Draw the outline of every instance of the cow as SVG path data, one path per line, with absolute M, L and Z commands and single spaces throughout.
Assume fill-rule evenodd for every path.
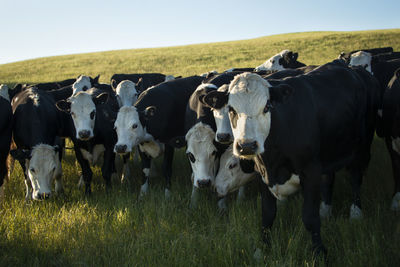
M 9 89 L 7 85 L 2 84 L 0 87 L 0 190 L 4 189 L 3 188 L 3 182 L 7 175 L 7 158 L 9 153 L 11 141 L 12 129 L 12 111 L 10 101 L 9 93 Z
M 109 85 L 98 84 L 97 87 L 93 87 L 86 91 L 80 91 L 70 97 L 66 100 L 60 100 L 55 104 L 58 109 L 68 115 L 72 120 L 73 124 L 70 138 L 72 139 L 77 159 L 82 169 L 82 174 L 80 184 L 84 183 L 85 187 L 85 195 L 91 195 L 91 186 L 92 172 L 89 165 L 96 165 L 102 153 L 104 158 L 102 168 L 102 175 L 105 181 L 107 193 L 111 188 L 111 176 L 115 171 L 115 154 L 113 150 L 116 140 L 116 136 L 113 125 L 118 108 L 118 104 L 114 92 Z
M 383 102 L 382 120 L 383 122 L 383 135 L 387 149 L 389 153 L 391 160 L 393 173 L 394 183 L 394 192 L 391 205 L 391 209 L 396 211 L 400 211 L 400 104 L 400 69 L 397 69 L 394 74 L 388 85 L 384 95 Z
M 279 53 L 273 56 L 263 63 L 255 68 L 255 71 L 267 70 L 278 71 L 286 69 L 292 69 L 301 67 L 306 66 L 305 64 L 298 61 L 297 62 L 298 54 L 299 53 L 293 53 L 292 51 L 288 50 L 284 50 Z
M 371 55 L 371 56 L 375 55 L 392 53 L 393 52 L 393 48 L 391 47 L 385 47 L 381 48 L 377 48 L 365 49 L 360 49 L 349 52 L 348 53 L 342 52 L 339 54 L 338 59 L 341 59 L 348 63 L 350 59 L 353 54 L 361 51 L 365 52 Z
M 171 75 L 167 75 L 159 73 L 143 73 L 139 74 L 113 74 L 110 80 L 110 84 L 115 88 L 121 81 L 125 80 L 129 80 L 135 83 L 136 85 L 136 89 L 140 92 L 142 92 L 148 88 L 156 85 L 166 81 L 173 80 L 175 79 L 175 77 Z
M 193 76 L 164 82 L 146 90 L 140 94 L 138 99 L 134 106 L 128 107 L 124 106 L 119 111 L 114 125 L 118 137 L 118 141 L 115 145 L 115 151 L 120 154 L 130 153 L 135 146 L 139 145 L 139 152 L 142 160 L 143 180 L 141 188 L 141 195 L 147 193 L 149 184 L 149 175 L 151 159 L 160 155 L 164 149 L 163 170 L 163 174 L 166 180 L 165 195 L 167 199 L 170 195 L 171 180 L 174 149 L 171 141 L 178 136 L 184 136 L 184 123 L 186 106 L 191 95 L 204 78 L 199 76 Z
M 379 87 L 377 82 L 372 83 L 373 77 L 363 69 L 353 70 L 341 62 L 336 61 L 324 65 L 307 74 L 286 78 L 282 80 L 268 81 L 255 74 L 247 73 L 239 75 L 231 82 L 228 93 L 214 92 L 207 103 L 217 108 L 227 103 L 234 137 L 233 153 L 242 158 L 255 160 L 255 169 L 261 174 L 264 182 L 262 188 L 262 214 L 263 240 L 269 242 L 268 234 L 276 215 L 276 197 L 282 198 L 299 187 L 294 186 L 298 181 L 303 189 L 304 199 L 302 217 L 306 229 L 311 233 L 313 249 L 316 253 L 326 253 L 320 234 L 319 202 L 320 196 L 321 175 L 332 173 L 344 167 L 348 168 L 352 176 L 353 186 L 357 188 L 354 192 L 352 208 L 360 209 L 359 182 L 370 158 L 369 149 L 372 142 L 376 117 L 379 99 Z M 286 192 L 279 196 L 278 192 Z M 283 190 L 286 186 L 289 190 Z

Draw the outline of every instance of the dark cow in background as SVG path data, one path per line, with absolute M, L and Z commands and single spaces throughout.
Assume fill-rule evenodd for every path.
M 384 47 L 382 48 L 378 48 L 364 49 L 360 49 L 349 52 L 348 53 L 342 52 L 339 54 L 338 59 L 342 59 L 343 60 L 348 64 L 352 55 L 361 51 L 365 52 L 372 56 L 380 54 L 386 54 L 394 52 L 392 47 Z
M 156 85 L 166 81 L 173 80 L 176 78 L 171 75 L 167 75 L 159 73 L 144 73 L 140 74 L 115 74 L 111 77 L 110 82 L 113 88 L 116 88 L 119 83 L 124 80 L 129 80 L 135 83 L 136 85 L 136 89 L 140 92 L 142 92 L 148 88 Z
M 391 159 L 392 165 L 393 174 L 394 182 L 394 193 L 391 206 L 391 210 L 400 211 L 400 69 L 397 69 L 394 75 L 390 81 L 385 92 L 383 100 L 383 110 L 382 114 L 383 126 L 383 136 Z
M 118 141 L 115 146 L 115 151 L 120 154 L 130 153 L 135 146 L 139 145 L 139 152 L 142 160 L 143 178 L 143 183 L 141 189 L 141 194 L 145 194 L 148 190 L 149 178 L 151 159 L 159 156 L 164 148 L 163 171 L 166 181 L 165 197 L 169 197 L 170 191 L 174 148 L 170 143 L 174 138 L 185 134 L 184 127 L 185 114 L 186 106 L 191 95 L 204 78 L 199 76 L 194 76 L 185 78 L 168 81 L 152 87 L 141 93 L 137 101 L 133 107 L 125 106 L 120 109 L 114 126 L 118 136 Z
M 284 50 L 279 53 L 273 56 L 259 66 L 255 68 L 255 71 L 267 70 L 278 71 L 286 69 L 292 69 L 301 67 L 306 66 L 305 64 L 298 61 L 297 62 L 298 54 L 299 53 L 293 53 L 292 51 L 288 50 Z
M 2 185 L 7 174 L 7 165 L 6 163 L 10 148 L 12 131 L 12 111 L 10 101 L 9 93 L 9 88 L 5 85 L 0 85 L 0 190 L 4 190 Z M 0 191 L 0 196 L 1 198 L 2 193 Z
M 371 128 L 375 121 L 379 100 L 379 85 L 370 81 L 373 77 L 360 68 L 361 75 L 339 62 L 333 62 L 322 66 L 307 74 L 274 81 L 267 81 L 255 74 L 246 73 L 238 76 L 230 83 L 229 93 L 216 93 L 209 98 L 208 104 L 217 108 L 228 103 L 230 116 L 234 137 L 233 150 L 235 155 L 255 161 L 256 170 L 261 174 L 265 183 L 262 189 L 262 221 L 264 237 L 266 241 L 276 214 L 276 198 L 283 198 L 301 185 L 304 199 L 302 217 L 306 229 L 311 233 L 313 248 L 317 253 L 325 251 L 320 234 L 320 219 L 319 214 L 321 175 L 332 173 L 344 167 L 348 168 L 352 176 L 353 192 L 358 192 L 359 183 L 369 160 L 369 150 L 375 128 Z M 359 195 L 354 194 L 352 206 L 359 208 Z M 292 190 L 285 190 L 288 186 Z

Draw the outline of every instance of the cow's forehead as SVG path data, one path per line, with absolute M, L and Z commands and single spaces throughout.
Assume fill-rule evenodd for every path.
M 121 107 L 117 115 L 117 119 L 115 123 L 117 126 L 117 124 L 126 125 L 127 127 L 131 127 L 132 122 L 136 122 L 139 121 L 139 115 L 137 111 L 136 107 L 132 106 L 123 106 L 125 107 Z
M 71 108 L 76 107 L 83 107 L 92 108 L 92 110 L 95 106 L 93 102 L 92 97 L 91 95 L 85 92 L 80 92 L 74 96 L 70 98 L 71 104 Z
M 350 58 L 350 65 L 357 65 L 366 64 L 370 63 L 370 61 L 372 57 L 370 53 L 362 51 L 358 51 L 358 52 L 352 54 Z
M 215 148 L 215 144 L 214 146 L 213 141 L 215 137 L 215 133 L 211 128 L 209 125 L 204 124 L 200 122 L 201 123 L 198 123 L 189 130 L 185 137 L 186 140 L 188 145 L 188 148 L 203 149 L 211 153 Z
M 56 157 L 56 153 L 54 147 L 44 144 L 39 144 L 32 149 L 31 156 L 30 165 L 37 165 L 37 167 L 45 167 L 48 165 L 54 165 L 54 160 Z
M 125 81 L 121 81 L 118 85 L 116 89 L 116 93 L 118 94 L 122 91 L 127 90 L 134 90 L 136 91 L 135 83 L 131 82 L 133 81 L 127 80 L 123 80 Z

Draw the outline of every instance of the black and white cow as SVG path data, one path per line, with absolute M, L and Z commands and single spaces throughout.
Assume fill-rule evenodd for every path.
M 119 111 L 114 125 L 118 137 L 118 141 L 115 146 L 115 151 L 120 154 L 130 153 L 134 147 L 138 145 L 142 161 L 143 177 L 143 183 L 141 189 L 141 194 L 145 194 L 148 190 L 149 176 L 151 159 L 160 155 L 164 148 L 163 171 L 166 181 L 165 197 L 169 197 L 170 191 L 174 148 L 170 141 L 179 136 L 185 135 L 184 126 L 185 114 L 186 106 L 191 95 L 204 78 L 199 76 L 194 76 L 185 78 L 167 81 L 148 89 L 141 93 L 135 105 L 130 107 L 124 106 Z
M 82 175 L 80 183 L 85 183 L 85 194 L 91 194 L 91 186 L 92 172 L 89 165 L 95 165 L 103 153 L 102 175 L 106 184 L 106 190 L 111 190 L 111 176 L 115 171 L 115 154 L 113 150 L 116 139 L 117 141 L 113 123 L 118 109 L 118 104 L 114 93 L 111 86 L 99 84 L 95 86 L 100 88 L 93 87 L 86 91 L 80 91 L 70 97 L 66 100 L 61 100 L 56 103 L 57 108 L 69 115 L 73 123 L 70 137 L 74 144 L 74 148 L 77 159 L 82 169 Z
M 338 59 L 342 59 L 343 60 L 348 64 L 352 55 L 361 51 L 365 52 L 372 56 L 380 54 L 386 54 L 394 52 L 392 47 L 384 47 L 382 48 L 378 48 L 364 49 L 360 49 L 349 52 L 348 53 L 342 52 L 339 54 Z
M 116 88 L 119 83 L 125 80 L 129 80 L 135 83 L 136 85 L 136 89 L 138 92 L 142 92 L 148 88 L 156 85 L 166 81 L 174 80 L 176 78 L 175 77 L 171 75 L 167 75 L 159 73 L 142 73 L 140 74 L 115 74 L 111 77 L 110 82 L 113 88 Z
M 392 165 L 393 174 L 394 182 L 394 195 L 392 200 L 391 209 L 398 211 L 400 210 L 400 69 L 397 69 L 394 75 L 388 85 L 383 99 L 383 110 L 382 114 L 384 139 L 391 159 Z
M 374 131 L 374 124 L 379 101 L 379 88 L 376 81 L 374 86 L 369 79 L 365 81 L 365 73 L 370 79 L 374 78 L 361 69 L 362 75 L 339 62 L 334 62 L 322 66 L 307 74 L 276 81 L 268 81 L 255 74 L 247 73 L 237 76 L 230 85 L 228 93 L 214 93 L 208 104 L 217 108 L 228 103 L 230 119 L 234 136 L 233 150 L 234 154 L 243 158 L 254 160 L 256 169 L 262 176 L 265 183 L 262 189 L 262 222 L 265 241 L 276 215 L 276 197 L 285 197 L 277 193 L 284 192 L 289 195 L 291 190 L 283 190 L 289 185 L 293 190 L 300 186 L 293 186 L 297 175 L 302 188 L 304 198 L 302 219 L 305 226 L 312 236 L 313 249 L 317 252 L 325 252 L 320 233 L 320 219 L 319 214 L 321 175 L 332 173 L 347 166 L 352 174 L 354 187 L 358 187 L 369 160 L 369 150 Z M 352 204 L 360 208 L 359 194 L 354 194 Z
M 306 65 L 298 61 L 297 62 L 298 54 L 299 53 L 293 53 L 292 51 L 288 50 L 284 50 L 279 53 L 273 56 L 259 66 L 255 68 L 255 71 L 269 70 L 272 71 L 280 71 L 286 69 L 292 69 L 301 67 L 306 66 Z
M 0 190 L 2 190 L 3 181 L 7 174 L 7 165 L 6 163 L 10 148 L 12 131 L 12 111 L 10 101 L 9 92 L 8 94 L 9 89 L 7 86 L 2 84 L 0 87 Z

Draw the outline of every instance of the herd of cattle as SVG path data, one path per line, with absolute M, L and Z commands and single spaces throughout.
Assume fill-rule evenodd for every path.
M 102 173 L 108 191 L 111 186 L 111 175 L 116 172 L 115 155 L 120 154 L 123 159 L 122 180 L 130 176 L 128 164 L 131 152 L 138 151 L 141 159 L 143 177 L 140 195 L 148 191 L 151 160 L 163 154 L 162 170 L 166 180 L 165 197 L 170 195 L 173 156 L 175 148 L 185 147 L 191 167 L 193 187 L 191 205 L 195 206 L 199 188 L 213 187 L 221 198 L 219 205 L 224 206 L 223 198 L 259 175 L 263 181 L 261 189 L 263 238 L 267 243 L 269 231 L 276 215 L 277 200 L 283 200 L 301 187 L 304 199 L 302 214 L 303 223 L 312 236 L 313 251 L 326 252 L 320 236 L 320 217 L 331 216 L 333 183 L 336 171 L 346 168 L 351 174 L 352 197 L 350 217 L 362 217 L 360 194 L 362 178 L 370 160 L 370 147 L 375 133 L 384 139 L 392 161 L 395 188 L 391 209 L 400 210 L 400 55 L 388 47 L 355 51 L 340 54 L 339 58 L 320 66 L 307 66 L 297 60 L 298 54 L 285 50 L 255 68 L 231 69 L 222 73 L 210 72 L 203 75 L 180 78 L 155 73 L 141 74 L 114 74 L 109 84 L 101 84 L 97 79 L 82 75 L 77 78 L 58 82 L 29 85 L 18 84 L 11 90 L 4 84 L 0 88 L 0 186 L 9 174 L 11 157 L 19 162 L 24 172 L 27 199 L 43 200 L 51 196 L 53 180 L 56 193 L 63 191 L 61 161 L 66 137 L 72 141 L 76 159 L 82 170 L 81 182 L 85 188 L 85 194 L 91 194 L 92 166 L 103 154 Z

